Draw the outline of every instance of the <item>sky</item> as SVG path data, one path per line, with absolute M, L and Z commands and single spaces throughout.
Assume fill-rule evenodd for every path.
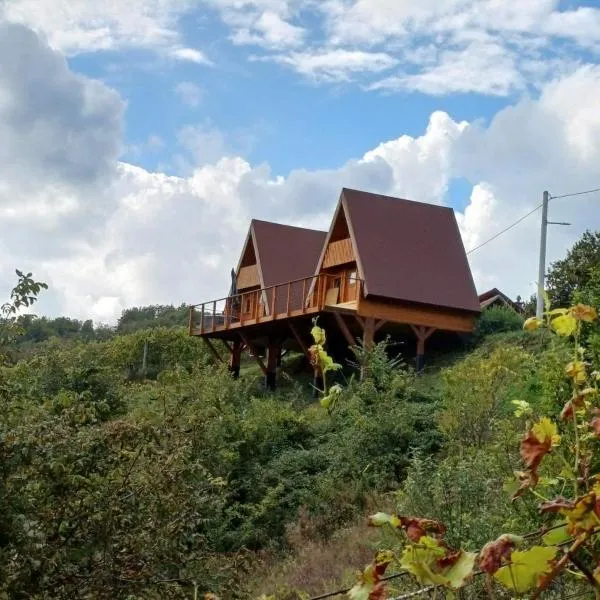
M 36 308 L 37 313 L 113 323 L 125 308 L 138 305 L 198 303 L 227 295 L 230 269 L 237 263 L 251 217 L 327 230 L 342 186 L 454 207 L 466 250 L 474 248 L 540 204 L 544 190 L 557 195 L 600 187 L 600 0 L 418 0 L 68 0 L 0 0 L 0 286 L 6 298 L 15 282 L 16 267 L 50 284 Z M 536 290 L 540 211 L 468 256 L 479 293 L 496 286 L 511 296 L 529 297 Z M 600 193 L 552 200 L 549 217 L 572 225 L 549 227 L 548 261 L 560 259 L 586 229 L 600 229 Z

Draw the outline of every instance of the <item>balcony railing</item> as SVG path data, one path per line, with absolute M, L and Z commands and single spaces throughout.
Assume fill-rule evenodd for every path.
M 362 283 L 356 276 L 355 271 L 346 271 L 341 273 L 316 275 L 265 288 L 253 290 L 196 305 L 190 307 L 189 324 L 190 335 L 200 335 L 281 319 L 320 312 L 327 306 L 333 306 L 357 301 L 361 293 Z

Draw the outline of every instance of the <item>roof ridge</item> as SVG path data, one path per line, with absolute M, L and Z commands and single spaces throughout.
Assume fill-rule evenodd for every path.
M 261 219 L 251 218 L 251 225 L 258 223 L 277 226 L 280 227 L 284 227 L 291 228 L 304 231 L 320 233 L 328 233 L 322 230 L 303 227 L 296 225 L 292 225 L 270 221 L 265 220 Z
M 342 194 L 347 191 L 370 196 L 376 196 L 384 199 L 405 202 L 413 204 L 426 206 L 441 209 L 449 210 L 454 212 L 454 209 L 452 207 L 420 201 L 407 198 L 403 198 L 398 196 L 394 196 L 361 190 L 353 188 L 343 187 L 342 190 Z

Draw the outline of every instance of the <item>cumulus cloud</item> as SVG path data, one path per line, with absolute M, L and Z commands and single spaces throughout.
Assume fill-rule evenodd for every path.
M 0 52 L 0 131 L 9 148 L 0 160 L 0 281 L 9 290 L 13 266 L 29 269 L 52 286 L 37 310 L 111 322 L 127 306 L 154 303 L 204 301 L 227 293 L 229 270 L 236 262 L 250 218 L 254 217 L 326 229 L 342 185 L 441 204 L 445 202 L 450 182 L 458 176 L 473 184 L 465 211 L 457 215 L 467 249 L 478 245 L 540 203 L 544 188 L 556 194 L 598 186 L 597 161 L 600 154 L 600 118 L 595 104 L 600 92 L 600 67 L 584 67 L 545 85 L 539 99 L 524 99 L 500 111 L 488 124 L 458 121 L 443 111 L 434 112 L 422 134 L 389 140 L 332 170 L 294 170 L 285 176 L 273 176 L 267 163 L 255 165 L 237 155 L 206 125 L 188 129 L 181 139 L 192 155 L 214 144 L 209 156 L 197 154 L 186 176 L 174 176 L 119 162 L 123 105 L 117 94 L 106 86 L 71 73 L 63 58 L 23 25 L 0 26 L 0 48 L 11 48 L 12 53 Z M 470 256 L 477 284 L 481 289 L 496 285 L 512 295 L 533 292 L 540 219 L 533 217 Z M 552 219 L 573 222 L 571 227 L 550 230 L 549 259 L 558 258 L 586 227 L 600 227 L 597 196 L 552 201 Z

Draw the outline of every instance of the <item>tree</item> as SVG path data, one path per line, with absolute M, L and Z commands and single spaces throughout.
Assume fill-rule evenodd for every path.
M 22 307 L 29 307 L 37 301 L 37 297 L 42 289 L 47 289 L 47 284 L 42 282 L 36 282 L 32 277 L 32 273 L 25 274 L 19 270 L 15 270 L 18 278 L 17 284 L 11 292 L 10 300 L 4 303 L 0 308 L 0 344 L 4 345 L 12 340 L 19 335 L 22 330 L 19 324 L 17 314 Z
M 585 289 L 591 277 L 591 270 L 600 264 L 600 231 L 592 232 L 586 231 L 580 240 L 576 242 L 564 259 L 554 262 L 550 267 L 547 278 L 547 291 L 554 306 L 567 306 L 572 302 L 574 294 Z

